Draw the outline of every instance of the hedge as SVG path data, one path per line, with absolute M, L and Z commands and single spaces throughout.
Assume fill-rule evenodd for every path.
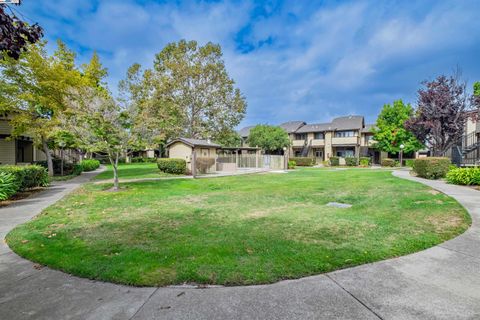
M 8 173 L 4 172 L 0 172 L 0 201 L 6 200 L 8 199 L 15 194 L 18 190 L 18 186 L 15 180 L 15 175 Z
M 357 166 L 358 164 L 358 158 L 354 157 L 346 157 L 345 160 L 345 164 L 348 166 Z
M 406 159 L 405 161 L 405 165 L 408 167 L 412 167 L 413 169 L 414 161 L 416 159 Z
M 315 165 L 315 160 L 314 158 L 306 157 L 290 157 L 289 160 L 291 161 L 295 161 L 297 167 L 298 166 L 311 166 Z
M 15 183 L 17 187 L 18 191 L 23 191 L 31 188 L 48 186 L 49 182 L 48 174 L 47 169 L 41 166 L 37 165 L 18 166 L 10 165 L 0 166 L 0 172 L 2 172 L 13 175 L 15 179 Z
M 333 156 L 329 158 L 330 164 L 332 166 L 339 166 L 340 164 L 340 158 L 335 156 Z
M 381 160 L 381 166 L 386 167 L 395 167 L 396 165 L 396 161 L 393 159 L 389 158 L 385 158 Z
M 418 175 L 416 176 L 422 177 L 428 179 L 437 179 L 445 177 L 451 165 L 451 162 L 449 158 L 441 157 L 428 157 L 424 158 L 415 159 L 413 163 L 413 171 Z
M 186 168 L 186 162 L 184 159 L 166 158 L 161 158 L 157 160 L 157 165 L 160 171 L 167 173 L 176 174 L 185 174 L 187 169 Z
M 132 157 L 131 159 L 131 163 L 153 163 L 157 162 L 157 158 L 139 157 Z
M 456 168 L 450 169 L 446 175 L 447 182 L 452 184 L 463 185 L 480 185 L 480 167 L 476 167 L 474 168 Z
M 61 173 L 62 160 L 57 158 L 53 158 L 52 160 L 54 175 L 60 175 Z M 65 161 L 63 163 L 63 173 L 64 175 L 68 175 L 72 174 L 75 168 L 75 165 L 69 162 Z M 39 165 L 45 168 L 49 168 L 48 167 L 47 161 L 36 161 L 35 164 Z
M 365 167 L 367 167 L 371 165 L 371 158 L 369 157 L 360 157 L 360 161 L 359 159 L 360 166 Z
M 91 159 L 84 159 L 86 160 L 81 160 L 83 161 L 79 164 L 82 166 L 83 170 L 84 171 L 88 172 L 89 171 L 93 171 L 99 168 L 100 164 L 100 162 L 99 160 Z
M 296 161 L 292 160 L 289 160 L 288 163 L 288 169 L 294 169 L 296 166 Z

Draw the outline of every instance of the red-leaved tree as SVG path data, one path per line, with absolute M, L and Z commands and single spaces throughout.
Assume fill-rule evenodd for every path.
M 458 79 L 458 75 L 447 77 L 443 75 L 432 81 L 424 81 L 422 88 L 418 90 L 417 108 L 414 114 L 405 124 L 406 129 L 412 132 L 417 138 L 420 141 L 432 149 L 434 156 L 444 156 L 445 152 L 457 143 L 464 133 L 464 129 L 468 116 L 468 111 L 471 109 L 466 91 L 466 84 Z

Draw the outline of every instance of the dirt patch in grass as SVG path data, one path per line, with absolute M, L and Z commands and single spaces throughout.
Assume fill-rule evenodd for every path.
M 463 217 L 455 216 L 431 215 L 433 216 L 428 216 L 426 219 L 427 223 L 428 223 L 434 226 L 435 230 L 438 232 L 442 232 L 445 230 L 454 228 L 458 228 L 464 224 L 464 219 L 461 218 Z

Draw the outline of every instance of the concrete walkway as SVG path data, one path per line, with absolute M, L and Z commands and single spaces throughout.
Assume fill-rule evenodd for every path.
M 480 319 L 480 192 L 464 187 L 448 185 L 440 181 L 429 181 L 410 177 L 407 171 L 394 171 L 394 175 L 426 184 L 455 198 L 468 209 L 473 219 L 473 225 L 466 233 L 439 246 L 411 255 L 321 275 L 267 285 L 240 287 L 223 287 L 204 289 L 195 289 L 182 287 L 166 288 L 137 288 L 92 281 L 71 276 L 61 272 L 36 266 L 12 253 L 4 243 L 0 247 L 0 319 L 223 319 Z M 17 224 L 25 222 L 87 180 L 93 174 L 89 173 L 65 183 L 61 183 L 44 192 L 20 201 L 14 206 L 0 209 L 0 234 L 2 238 Z

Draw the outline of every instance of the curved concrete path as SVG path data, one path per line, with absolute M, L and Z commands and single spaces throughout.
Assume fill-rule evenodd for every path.
M 405 171 L 395 171 L 394 175 L 426 184 L 455 198 L 468 209 L 473 219 L 473 225 L 465 234 L 438 246 L 415 254 L 307 278 L 279 282 L 274 284 L 242 287 L 223 287 L 204 289 L 192 289 L 183 287 L 165 288 L 138 288 L 93 281 L 79 278 L 46 268 L 42 268 L 17 256 L 3 242 L 0 248 L 0 319 L 224 319 L 480 319 L 480 192 L 464 187 L 448 185 L 440 181 L 429 181 L 412 177 Z M 58 184 L 44 192 L 18 202 L 15 206 L 0 208 L 0 235 L 2 239 L 16 225 L 28 220 L 90 178 L 94 173 L 89 173 L 67 182 Z

